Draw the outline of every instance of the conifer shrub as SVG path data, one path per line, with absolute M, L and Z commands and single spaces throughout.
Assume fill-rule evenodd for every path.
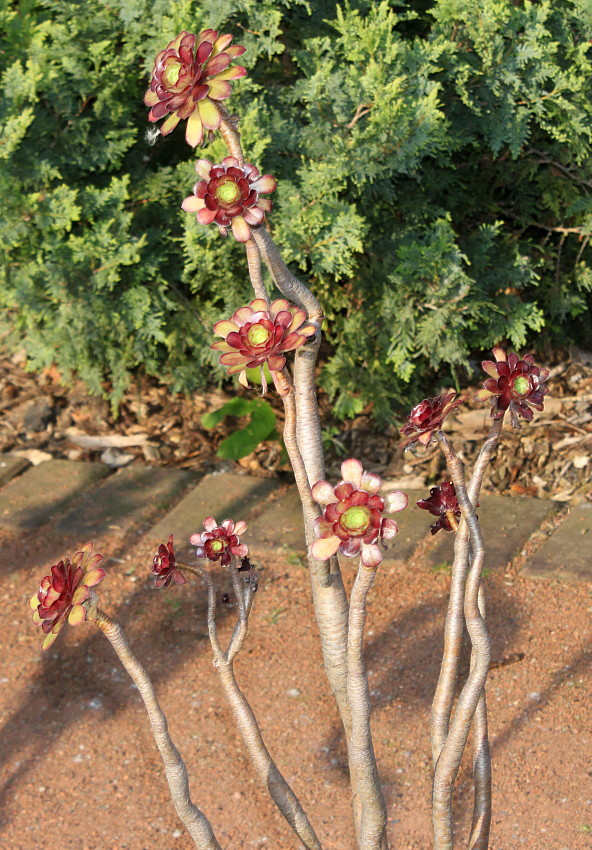
M 271 229 L 288 262 L 308 279 L 326 309 L 328 343 L 321 378 L 338 417 L 351 417 L 369 405 L 377 419 L 386 419 L 402 396 L 420 398 L 444 380 L 460 381 L 472 357 L 503 341 L 518 349 L 538 341 L 591 346 L 592 235 L 592 10 L 586 0 L 523 2 L 456 0 L 410 3 L 285 0 L 120 0 L 75 2 L 66 0 L 24 0 L 0 5 L 0 190 L 3 201 L 0 216 L 0 301 L 5 342 L 25 349 L 32 370 L 55 363 L 66 377 L 77 372 L 94 392 L 109 395 L 115 406 L 136 368 L 165 378 L 176 392 L 227 376 L 209 345 L 211 324 L 222 314 L 231 315 L 250 293 L 246 262 L 242 246 L 182 211 L 182 189 L 195 181 L 194 163 L 180 126 L 165 139 L 148 135 L 142 98 L 155 53 L 187 25 L 233 33 L 247 49 L 249 75 L 233 95 L 232 108 L 241 115 L 240 132 L 253 161 L 278 178 Z M 218 163 L 226 153 L 221 140 L 207 135 L 201 157 Z

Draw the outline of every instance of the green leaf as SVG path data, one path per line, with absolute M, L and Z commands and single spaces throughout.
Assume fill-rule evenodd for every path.
M 260 399 L 247 399 L 238 397 L 231 400 L 215 411 L 204 415 L 201 420 L 204 427 L 211 429 L 216 427 L 227 416 L 233 416 L 237 417 L 250 416 L 250 421 L 244 428 L 237 430 L 221 442 L 217 454 L 220 458 L 235 460 L 244 457 L 254 451 L 261 442 L 276 435 L 276 415 L 270 404 Z

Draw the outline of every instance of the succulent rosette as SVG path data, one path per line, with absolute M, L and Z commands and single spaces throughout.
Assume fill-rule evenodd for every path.
M 197 213 L 197 221 L 205 225 L 213 223 L 218 225 L 222 234 L 226 236 L 229 225 L 236 239 L 241 242 L 246 242 L 251 236 L 250 226 L 258 226 L 263 220 L 266 212 L 271 210 L 272 204 L 271 200 L 259 198 L 260 194 L 273 192 L 277 185 L 275 178 L 269 174 L 261 175 L 258 169 L 250 163 L 240 165 L 236 157 L 228 156 L 223 159 L 221 164 L 215 165 L 204 159 L 197 160 L 196 171 L 202 179 L 195 184 L 193 194 L 184 199 L 182 207 L 185 211 Z
M 444 420 L 455 408 L 464 403 L 464 397 L 457 397 L 457 393 L 453 392 L 446 395 L 425 399 L 414 407 L 409 415 L 408 422 L 401 430 L 404 439 L 401 445 L 405 447 L 418 442 L 427 447 L 433 436 L 434 432 L 441 430 Z
M 51 567 L 50 575 L 45 576 L 40 583 L 39 591 L 31 597 L 29 605 L 33 611 L 33 622 L 41 627 L 46 636 L 41 647 L 44 652 L 54 643 L 66 621 L 71 625 L 76 625 L 86 619 L 86 611 L 83 603 L 90 597 L 90 588 L 97 585 L 105 576 L 105 570 L 97 566 L 103 559 L 102 555 L 92 553 L 93 543 L 87 543 L 72 559 L 66 558 Z
M 231 563 L 233 556 L 238 559 L 245 558 L 248 554 L 248 547 L 240 542 L 240 537 L 247 529 L 247 523 L 243 521 L 235 522 L 229 519 L 224 520 L 219 527 L 214 517 L 208 517 L 203 522 L 204 532 L 193 534 L 190 538 L 191 544 L 196 546 L 196 557 L 203 559 L 207 559 L 214 562 L 220 560 L 222 566 L 227 566 Z
M 324 508 L 323 514 L 315 520 L 314 526 L 317 537 L 311 548 L 312 556 L 320 560 L 327 560 L 338 552 L 348 558 L 360 555 L 362 564 L 368 568 L 377 568 L 384 558 L 378 544 L 393 539 L 399 531 L 395 520 L 383 517 L 383 513 L 393 513 L 403 510 L 408 505 L 408 497 L 400 491 L 389 492 L 382 497 L 378 495 L 382 485 L 382 478 L 372 473 L 364 471 L 362 464 L 356 459 L 351 458 L 341 464 L 342 479 L 334 488 L 329 482 L 322 480 L 314 485 L 311 492 L 314 500 Z
M 431 526 L 431 531 L 432 535 L 442 529 L 448 532 L 456 530 L 461 513 L 456 494 L 455 485 L 451 482 L 444 482 L 439 486 L 433 487 L 430 491 L 430 496 L 426 499 L 421 499 L 416 503 L 419 508 L 429 511 L 434 516 L 438 517 L 437 522 Z
M 178 569 L 174 549 L 173 535 L 171 534 L 168 539 L 167 543 L 161 543 L 153 560 L 152 567 L 152 573 L 155 577 L 155 588 L 168 587 L 172 581 L 178 584 L 186 584 L 186 579 Z
M 247 306 L 238 309 L 229 320 L 222 320 L 216 323 L 212 330 L 224 340 L 215 342 L 210 348 L 221 352 L 220 363 L 228 368 L 228 374 L 243 373 L 248 369 L 260 367 L 267 363 L 270 371 L 281 371 L 286 363 L 285 353 L 300 347 L 315 333 L 315 326 L 307 323 L 307 313 L 283 299 L 275 300 L 269 307 L 263 299 L 255 299 Z M 241 381 L 245 383 L 245 375 L 241 374 Z
M 508 354 L 501 348 L 497 347 L 492 350 L 495 361 L 482 361 L 482 368 L 489 376 L 475 396 L 475 401 L 481 402 L 490 400 L 492 405 L 491 416 L 496 419 L 502 418 L 509 409 L 514 426 L 519 428 L 518 417 L 531 421 L 534 417 L 533 408 L 542 412 L 544 404 L 544 397 L 549 391 L 546 381 L 549 375 L 549 370 L 536 367 L 533 355 L 525 355 L 522 359 L 515 353 Z
M 245 76 L 247 72 L 243 66 L 231 66 L 231 62 L 245 52 L 245 47 L 231 44 L 233 35 L 223 34 L 219 35 L 217 31 L 209 29 L 201 32 L 199 36 L 183 31 L 156 57 L 150 86 L 144 97 L 145 104 L 150 107 L 149 121 L 154 122 L 169 114 L 160 129 L 162 135 L 168 135 L 182 119 L 187 119 L 186 140 L 193 148 L 204 140 L 204 130 L 214 131 L 220 127 L 221 114 L 215 103 L 230 97 L 232 80 Z

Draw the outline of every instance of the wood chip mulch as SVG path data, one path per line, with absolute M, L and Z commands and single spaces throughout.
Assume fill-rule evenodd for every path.
M 215 388 L 185 396 L 173 393 L 154 379 L 140 378 L 125 395 L 115 418 L 106 400 L 89 395 L 81 381 L 66 387 L 55 367 L 36 373 L 26 373 L 23 353 L 0 356 L 0 453 L 8 452 L 25 456 L 34 464 L 53 458 L 102 461 L 116 468 L 133 462 L 192 469 L 205 473 L 223 465 L 215 453 L 221 440 L 242 422 L 227 419 L 212 432 L 200 425 L 203 414 L 219 408 L 233 396 Z M 546 399 L 544 411 L 519 431 L 505 430 L 484 489 L 504 494 L 527 495 L 571 504 L 592 499 L 592 354 L 575 349 L 553 367 L 549 380 L 551 392 Z M 399 447 L 400 438 L 394 425 L 378 432 L 368 412 L 347 423 L 332 422 L 328 400 L 321 394 L 320 399 L 328 457 L 328 476 L 336 476 L 343 456 L 356 455 L 372 470 L 395 481 L 402 489 L 424 489 L 440 482 L 445 474 L 438 447 L 404 453 Z M 457 450 L 469 464 L 473 461 L 489 428 L 488 406 L 474 406 L 448 418 L 446 428 Z M 257 450 L 236 464 L 251 474 L 269 476 L 290 474 L 278 441 L 265 441 Z M 282 426 L 281 403 L 269 393 L 268 399 L 276 410 L 279 432 Z

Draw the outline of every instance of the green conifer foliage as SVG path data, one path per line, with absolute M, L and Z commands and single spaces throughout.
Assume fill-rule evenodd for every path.
M 504 340 L 520 350 L 543 332 L 549 340 L 591 346 L 592 237 L 592 3 L 588 0 L 521 1 L 499 0 L 436 0 L 432 3 L 350 2 L 290 0 L 84 0 L 0 0 L 0 241 L 0 304 L 10 344 L 26 348 L 31 369 L 54 363 L 67 375 L 77 372 L 95 392 L 108 394 L 116 404 L 136 367 L 167 378 L 174 390 L 187 390 L 224 375 L 210 349 L 212 324 L 248 299 L 246 263 L 241 246 L 197 222 L 179 207 L 195 181 L 194 158 L 179 129 L 152 143 L 143 98 L 155 54 L 184 28 L 195 33 L 209 26 L 230 33 L 249 50 L 242 59 L 250 74 L 235 85 L 228 108 L 241 116 L 241 132 L 249 160 L 279 179 L 269 223 L 288 260 L 305 273 L 326 308 L 330 344 L 321 380 L 342 417 L 352 416 L 370 403 L 379 420 L 390 415 L 399 398 L 454 381 L 471 356 Z M 225 153 L 220 138 L 197 154 L 217 162 Z

